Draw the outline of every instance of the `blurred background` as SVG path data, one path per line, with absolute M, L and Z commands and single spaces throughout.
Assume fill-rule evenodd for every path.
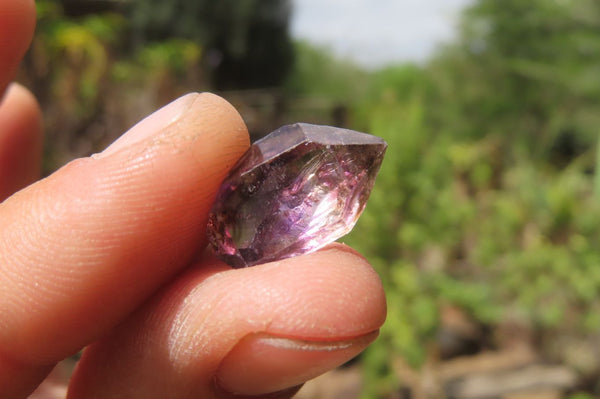
M 46 127 L 45 168 L 46 175 L 72 158 L 100 151 L 143 116 L 189 91 L 216 91 L 239 109 L 255 139 L 283 124 L 299 121 L 343 126 L 381 136 L 389 142 L 388 152 L 369 204 L 354 231 L 342 240 L 360 250 L 379 271 L 387 291 L 389 314 L 378 341 L 357 360 L 306 385 L 298 398 L 591 398 L 600 396 L 600 155 L 597 144 L 600 122 L 600 2 L 593 0 L 381 0 L 376 2 L 363 0 L 38 0 L 38 31 L 17 78 L 33 90 L 43 106 Z

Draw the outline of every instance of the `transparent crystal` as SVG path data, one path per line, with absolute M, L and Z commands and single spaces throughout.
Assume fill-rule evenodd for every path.
M 364 208 L 382 161 L 387 146 L 384 140 L 372 135 L 334 127 L 298 123 L 282 127 L 253 144 L 232 169 L 220 188 L 209 216 L 208 229 L 209 241 L 218 257 L 233 267 L 245 267 L 311 252 L 331 243 L 351 230 Z

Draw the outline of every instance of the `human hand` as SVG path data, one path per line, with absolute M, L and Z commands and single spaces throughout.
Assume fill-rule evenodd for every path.
M 385 299 L 378 276 L 361 256 L 343 245 L 333 245 L 317 253 L 234 271 L 204 251 L 206 218 L 220 181 L 250 144 L 245 126 L 234 108 L 218 96 L 189 94 L 144 119 L 101 154 L 73 161 L 49 177 L 24 188 L 0 204 L 0 398 L 24 398 L 36 388 L 58 361 L 87 347 L 70 383 L 68 398 L 194 398 L 261 397 L 267 393 L 281 391 L 273 397 L 289 398 L 305 381 L 348 360 L 364 349 L 375 337 L 385 317 Z M 41 141 L 39 110 L 33 96 L 20 86 L 10 85 L 0 106 L 0 200 L 34 181 L 39 169 Z M 0 0 L 0 93 L 6 88 L 32 35 L 35 18 L 33 0 Z

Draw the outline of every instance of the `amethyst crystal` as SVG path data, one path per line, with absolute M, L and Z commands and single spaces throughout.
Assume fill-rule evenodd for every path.
M 383 158 L 387 146 L 384 140 L 367 134 L 339 128 L 300 123 L 282 127 L 252 145 L 232 169 L 220 188 L 209 216 L 208 229 L 209 241 L 218 257 L 233 267 L 245 267 L 315 251 L 350 231 L 364 208 Z

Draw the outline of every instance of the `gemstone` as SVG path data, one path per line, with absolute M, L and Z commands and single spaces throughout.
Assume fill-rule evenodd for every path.
M 385 141 L 375 136 L 335 127 L 298 123 L 281 127 L 262 139 L 255 142 L 234 166 L 221 185 L 210 213 L 207 232 L 209 241 L 216 255 L 223 261 L 236 268 L 250 266 L 312 252 L 334 241 L 350 231 L 365 207 L 383 158 L 387 145 Z

